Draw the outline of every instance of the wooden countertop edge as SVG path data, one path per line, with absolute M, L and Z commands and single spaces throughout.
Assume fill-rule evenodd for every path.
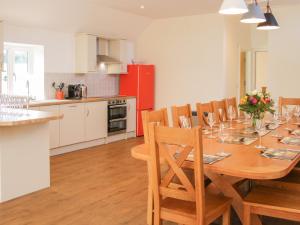
M 45 102 L 41 101 L 42 102 L 32 102 L 30 105 L 30 107 L 32 107 L 48 106 L 57 105 L 72 104 L 81 103 L 96 102 L 107 101 L 109 100 L 118 98 L 119 99 L 126 99 L 137 98 L 134 96 L 122 96 L 118 97 L 98 97 L 85 98 L 78 100 L 68 100 L 68 99 L 60 101 L 61 100 L 58 100 L 54 102 L 48 102 L 46 99 Z
M 46 123 L 52 120 L 56 120 L 61 119 L 63 118 L 63 114 L 59 114 L 61 115 L 55 115 L 45 116 L 34 118 L 30 118 L 22 120 L 10 121 L 0 121 L 0 128 L 7 127 L 13 127 L 20 126 L 31 125 L 35 124 Z

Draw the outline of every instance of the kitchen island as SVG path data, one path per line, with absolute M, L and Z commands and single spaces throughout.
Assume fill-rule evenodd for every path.
M 8 113 L 1 113 L 0 118 L 0 202 L 8 201 L 9 200 L 50 186 L 50 168 L 49 145 L 49 121 L 62 118 L 62 115 L 59 115 L 51 113 L 28 110 L 13 110 Z

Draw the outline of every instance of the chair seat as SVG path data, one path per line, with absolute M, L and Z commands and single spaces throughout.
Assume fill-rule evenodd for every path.
M 162 212 L 173 213 L 171 214 L 176 214 L 193 219 L 194 221 L 196 217 L 196 206 L 195 202 L 193 202 L 185 201 L 171 198 L 167 198 L 162 201 L 162 206 L 161 208 Z M 216 213 L 223 212 L 230 205 L 232 200 L 229 198 L 222 196 L 207 194 L 205 196 L 205 215 L 208 220 L 211 218 L 215 218 Z
M 268 209 L 269 209 L 288 212 L 299 213 L 300 215 L 300 197 L 299 193 L 288 190 L 281 189 L 261 186 L 258 186 L 254 188 L 253 189 L 244 200 L 244 202 L 246 205 L 261 207 Z

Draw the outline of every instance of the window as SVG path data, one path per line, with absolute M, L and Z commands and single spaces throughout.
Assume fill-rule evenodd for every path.
M 44 67 L 43 63 L 44 59 L 43 48 L 42 46 L 29 45 L 10 43 L 4 43 L 4 60 L 2 76 L 1 89 L 4 94 L 22 95 L 26 96 L 28 91 L 27 85 L 26 85 L 29 80 L 29 90 L 31 98 L 43 98 L 44 93 L 44 87 L 43 83 L 44 75 Z

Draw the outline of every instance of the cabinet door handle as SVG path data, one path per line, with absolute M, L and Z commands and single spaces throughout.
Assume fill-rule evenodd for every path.
M 87 109 L 87 117 L 88 117 L 90 113 L 89 109 Z
M 78 106 L 74 105 L 71 105 L 67 107 L 71 108 L 76 108 Z

